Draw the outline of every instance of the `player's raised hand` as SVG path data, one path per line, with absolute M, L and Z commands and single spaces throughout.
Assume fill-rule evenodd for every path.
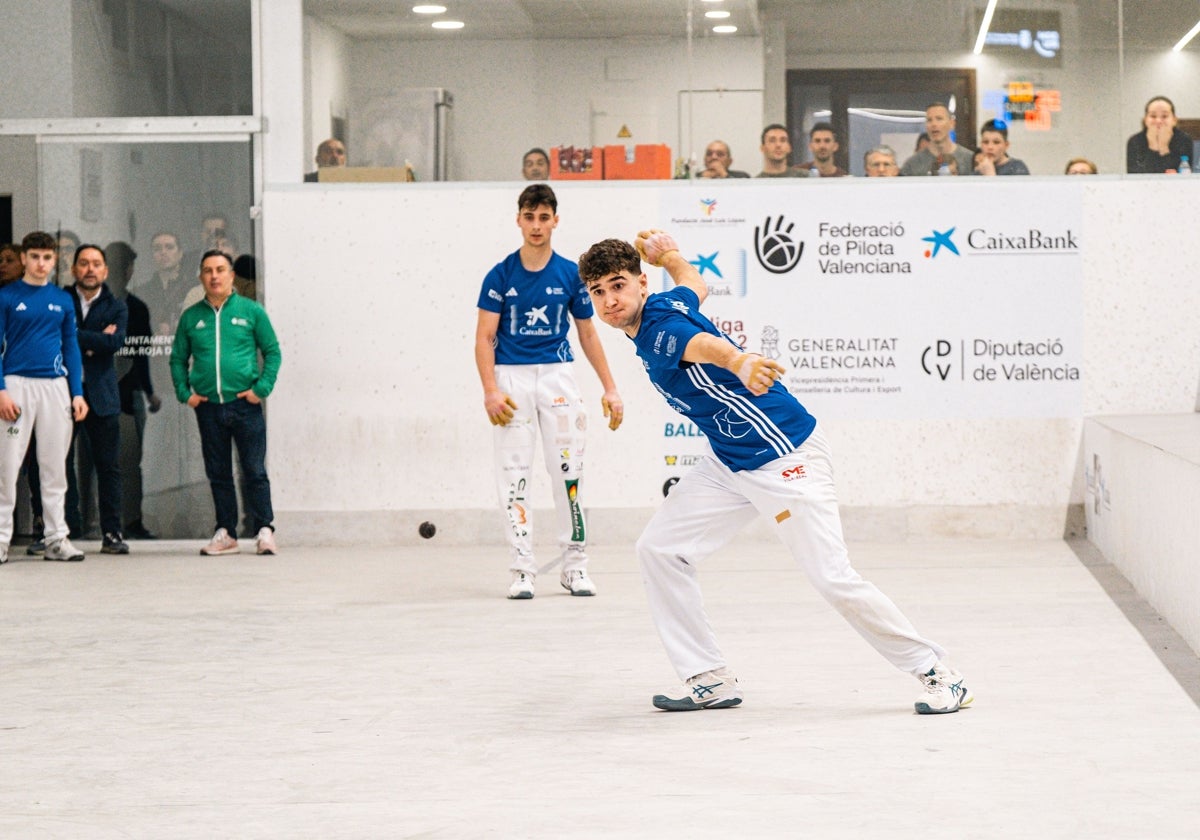
M 518 406 L 510 396 L 498 390 L 485 391 L 485 409 L 489 417 L 490 422 L 494 425 L 505 426 L 511 421 Z
M 614 431 L 620 426 L 623 421 L 623 403 L 618 393 L 614 390 L 605 392 L 601 399 L 604 417 L 608 418 L 609 422 L 609 428 Z
M 678 251 L 678 245 L 670 234 L 655 229 L 640 231 L 637 235 L 634 244 L 642 260 L 656 267 L 661 266 L 662 257 L 671 251 Z
M 782 376 L 785 370 L 779 363 L 758 354 L 748 353 L 742 353 L 735 358 L 730 368 L 753 395 L 758 396 L 766 393 L 772 386 L 776 380 Z

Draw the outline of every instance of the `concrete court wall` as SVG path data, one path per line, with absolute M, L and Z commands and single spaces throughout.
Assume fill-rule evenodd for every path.
M 1085 421 L 1084 452 L 1087 493 L 1085 508 L 1089 539 L 1188 644 L 1200 656 L 1200 518 L 1195 514 L 1200 508 L 1200 413 L 1183 414 L 1100 416 Z
M 264 239 L 268 306 L 284 343 L 284 370 L 270 405 L 270 460 L 278 519 L 299 540 L 336 543 L 375 533 L 392 540 L 413 541 L 422 518 L 439 523 L 439 539 L 471 541 L 499 539 L 490 445 L 472 353 L 477 288 L 486 269 L 519 244 L 513 205 L 518 183 L 435 185 L 268 185 L 264 199 Z M 1192 412 L 1196 404 L 1200 346 L 1200 284 L 1194 274 L 1200 247 L 1187 231 L 1195 224 L 1200 179 L 1134 178 L 1119 180 L 1099 176 L 1083 186 L 1084 398 L 1081 416 L 1061 419 L 830 420 L 825 425 L 836 452 L 840 498 L 851 538 L 967 535 L 1053 538 L 1081 528 L 1085 488 L 1080 444 L 1084 415 Z M 654 445 L 662 431 L 658 403 L 623 336 L 602 325 L 600 332 L 627 405 L 627 424 L 615 435 L 594 425 L 589 438 L 587 503 L 594 535 L 631 538 L 661 499 Z M 651 219 L 662 183 L 557 184 L 563 213 L 554 244 L 572 257 L 602 236 L 628 236 Z M 904 181 L 877 184 L 858 179 L 837 186 L 860 191 L 865 204 L 877 189 L 909 189 Z M 589 406 L 598 406 L 599 389 L 589 370 L 579 375 Z M 956 185 L 989 202 L 989 182 Z M 549 499 L 544 479 L 534 498 Z

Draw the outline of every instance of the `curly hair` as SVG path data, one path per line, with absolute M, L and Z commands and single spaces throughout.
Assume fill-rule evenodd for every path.
M 595 243 L 578 259 L 579 275 L 584 284 L 598 281 L 604 277 L 625 271 L 635 276 L 641 273 L 641 260 L 635 248 L 629 243 L 619 239 L 611 238 Z

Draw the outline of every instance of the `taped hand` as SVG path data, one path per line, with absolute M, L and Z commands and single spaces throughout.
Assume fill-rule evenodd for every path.
M 782 376 L 785 370 L 779 363 L 758 354 L 744 353 L 735 358 L 730 368 L 753 395 L 758 396 L 766 393 L 772 386 L 776 380 Z
M 510 396 L 500 391 L 487 391 L 485 395 L 485 409 L 492 425 L 506 426 L 513 418 L 517 405 Z
M 604 415 L 609 421 L 609 428 L 614 431 L 620 426 L 623 421 L 623 404 L 618 394 L 614 391 L 610 391 L 605 393 L 601 400 Z
M 678 251 L 678 245 L 670 234 L 656 229 L 645 231 L 640 231 L 635 240 L 635 246 L 642 260 L 656 267 L 661 266 L 662 257 L 671 251 Z

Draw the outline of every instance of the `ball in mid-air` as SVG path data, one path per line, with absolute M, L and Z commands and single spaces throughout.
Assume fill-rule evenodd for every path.
M 436 533 L 436 527 L 433 523 L 426 521 L 420 524 L 419 529 L 419 533 L 422 538 L 428 539 L 433 537 Z

